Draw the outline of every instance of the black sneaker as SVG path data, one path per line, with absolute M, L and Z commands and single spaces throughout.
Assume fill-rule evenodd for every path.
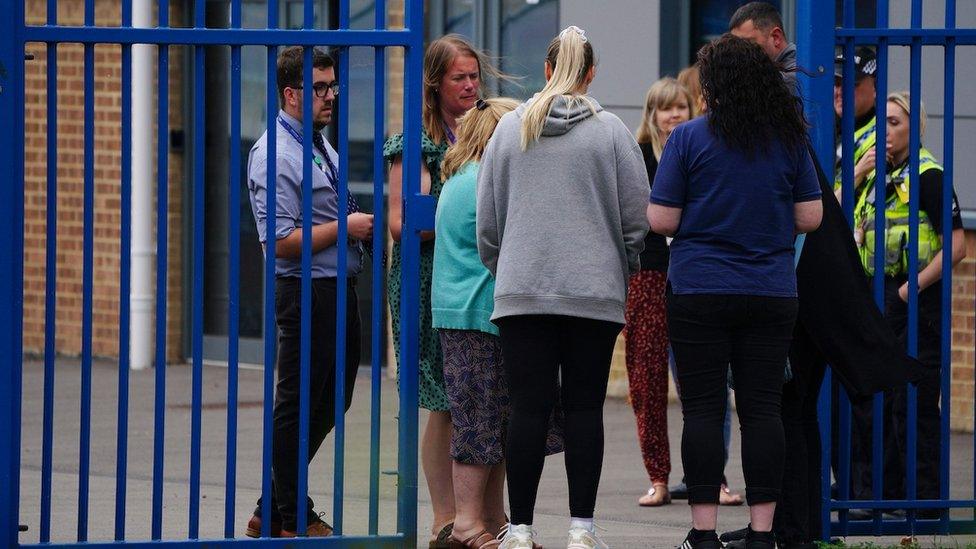
M 689 531 L 684 542 L 677 549 L 723 549 L 723 545 L 716 534 L 714 530 L 708 531 L 697 531 L 693 529 Z M 693 538 L 697 541 L 692 542 Z
M 688 492 L 686 484 L 684 482 L 680 482 L 668 488 L 668 490 L 672 500 L 688 500 Z
M 743 539 L 745 549 L 776 549 L 775 536 L 772 532 L 759 532 L 753 531 L 750 526 L 744 540 Z
M 747 527 L 736 530 L 731 531 L 722 533 L 719 538 L 722 542 L 726 543 L 734 541 L 744 540 L 749 530 L 748 524 Z

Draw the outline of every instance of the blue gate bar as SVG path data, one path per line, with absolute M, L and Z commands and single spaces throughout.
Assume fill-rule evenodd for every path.
M 951 393 L 951 341 L 952 309 L 952 287 L 953 233 L 952 224 L 944 221 L 952 219 L 954 181 L 953 177 L 954 145 L 954 87 L 955 55 L 954 38 L 949 37 L 944 50 L 944 109 L 942 210 L 943 214 L 942 240 L 943 244 L 941 301 L 942 307 L 940 350 L 941 363 L 940 397 L 941 405 L 940 441 L 950 441 Z M 940 446 L 939 493 L 941 499 L 950 499 L 949 476 L 951 445 L 943 442 Z M 946 0 L 945 27 L 950 30 L 955 27 L 955 0 Z M 949 527 L 949 513 L 944 513 L 941 518 L 942 528 Z
M 192 223 L 193 231 L 192 254 L 192 295 L 191 346 L 192 364 L 191 393 L 188 514 L 188 537 L 195 540 L 199 536 L 200 461 L 202 389 L 204 254 L 205 166 L 206 162 L 205 131 L 205 47 L 197 44 L 193 47 L 194 57 L 193 80 L 193 102 L 194 106 L 193 121 L 194 149 L 193 156 L 194 170 L 192 180 Z M 205 0 L 195 0 L 194 27 L 205 28 Z
M 241 157 L 240 153 L 241 131 L 241 46 L 231 46 L 231 75 L 230 139 L 229 181 L 228 286 L 229 303 L 228 330 L 228 361 L 227 426 L 225 487 L 225 538 L 234 538 L 235 515 L 237 446 L 239 343 L 240 279 L 240 192 L 241 180 L 240 175 Z M 231 4 L 231 28 L 241 28 L 241 0 L 233 0 Z
M 405 8 L 405 27 L 410 30 L 409 43 L 405 49 L 404 70 L 404 94 L 403 209 L 406 226 L 401 236 L 402 256 L 401 339 L 399 390 L 400 390 L 398 468 L 398 512 L 397 527 L 412 548 L 417 534 L 417 481 L 418 389 L 419 291 L 420 266 L 419 261 L 420 231 L 425 228 L 425 221 L 433 227 L 433 198 L 420 193 L 420 152 L 423 58 L 423 6 L 421 2 L 411 2 Z
M 276 238 L 276 186 L 276 115 L 278 108 L 278 95 L 275 88 L 277 52 L 276 46 L 268 46 L 266 53 L 266 108 L 267 156 L 266 201 L 267 205 L 265 254 L 264 341 L 264 368 L 262 478 L 261 517 L 272 517 L 272 472 L 273 412 L 276 336 L 275 296 L 276 274 Z M 267 11 L 267 24 L 269 29 L 276 29 L 278 25 L 278 0 L 268 0 Z M 261 523 L 261 538 L 267 538 L 271 536 L 270 520 L 263 519 Z
M 298 450 L 296 470 L 297 474 L 296 531 L 299 535 L 305 535 L 307 527 L 307 496 L 308 488 L 307 469 L 309 449 L 310 372 L 312 287 L 311 282 L 311 235 L 313 214 L 312 205 L 313 126 L 312 103 L 314 95 L 313 86 L 313 53 L 311 48 L 304 48 L 303 53 L 302 75 L 303 83 L 303 92 L 302 137 L 302 220 L 300 318 L 300 392 Z M 312 4 L 305 0 L 304 25 L 308 28 L 313 20 Z M 277 191 L 276 186 L 268 189 L 269 193 Z M 268 139 L 274 139 L 276 134 L 269 134 Z
M 886 116 L 888 77 L 888 52 L 886 39 L 882 38 L 877 49 L 875 120 L 875 159 L 876 165 L 875 204 L 885 204 L 886 185 L 877 184 L 886 176 L 879 174 L 886 174 Z M 883 499 L 884 483 L 884 461 L 883 457 L 885 421 L 884 394 L 880 393 L 874 396 L 871 415 L 872 421 L 871 445 L 872 469 L 871 488 L 872 498 L 876 500 Z M 885 249 L 885 231 L 876 228 L 885 226 L 886 208 L 878 207 L 875 211 L 875 247 L 873 284 L 875 301 L 881 311 L 885 310 L 884 300 L 885 280 L 884 282 L 885 254 L 879 252 Z M 876 25 L 883 28 L 888 26 L 889 8 L 887 0 L 879 0 L 876 9 Z M 880 513 L 875 513 L 873 522 L 874 532 L 879 536 L 883 527 Z M 853 93 L 854 79 L 849 84 Z
M 160 540 L 162 536 L 164 473 L 166 380 L 167 316 L 168 228 L 168 214 L 169 172 L 168 168 L 169 148 L 169 45 L 160 44 L 157 51 L 158 59 L 157 67 L 158 95 L 157 118 L 157 201 L 156 294 L 155 309 L 156 315 L 155 342 L 154 452 L 151 539 Z M 169 23 L 169 0 L 159 0 L 158 25 L 166 28 Z
M 115 527 L 115 540 L 120 541 L 125 539 L 125 516 L 127 485 L 128 412 L 129 400 L 131 260 L 132 160 L 132 105 L 132 45 L 121 45 L 121 127 L 120 238 L 119 341 L 117 432 Z M 132 14 L 132 0 L 122 0 L 122 26 L 131 26 Z
M 94 44 L 84 44 L 84 149 L 83 246 L 82 305 L 82 337 L 79 455 L 78 523 L 77 528 L 78 541 L 87 541 L 87 532 L 89 489 L 91 411 L 92 339 L 94 208 Z M 94 0 L 85 0 L 85 25 L 94 25 Z
M 340 96 L 345 102 L 339 110 L 338 124 L 339 160 L 338 202 L 339 206 L 338 225 L 338 237 L 339 251 L 337 265 L 336 345 L 335 424 L 333 479 L 334 483 L 333 504 L 333 525 L 335 535 L 341 535 L 343 530 L 344 462 L 346 379 L 347 303 L 349 298 L 347 285 L 348 269 L 348 217 L 341 214 L 349 199 L 348 172 L 349 113 L 351 106 L 349 91 L 349 47 L 340 47 L 338 51 L 338 77 L 340 85 Z M 349 0 L 338 0 L 338 19 L 340 31 L 348 30 L 349 26 Z M 365 261 L 366 257 L 361 257 L 360 262 Z
M 14 24 L 0 34 L 0 59 L 11 61 L 0 74 L 0 120 L 6 121 L 5 131 L 0 132 L 0 166 L 5 166 L 10 183 L 0 186 L 0 212 L 5 222 L 0 234 L 0 249 L 4 250 L 4 261 L 0 263 L 0 308 L 5 314 L 0 315 L 0 404 L 0 440 L 7 441 L 6 448 L 0 451 L 0 502 L 19 502 L 22 380 L 24 221 L 24 108 L 25 102 L 22 24 L 25 3 L 18 0 L 0 0 L 0 8 Z M 0 546 L 12 547 L 18 543 L 18 504 L 0 505 Z
M 414 546 L 401 534 L 393 534 L 373 537 L 359 536 L 335 536 L 322 538 L 308 537 L 263 539 L 259 541 L 220 538 L 216 539 L 198 540 L 127 541 L 123 544 L 114 541 L 92 542 L 68 546 L 86 549 L 237 549 L 243 547 L 277 548 L 286 549 L 318 549 L 324 547 L 330 547 L 354 549 L 401 549 Z M 21 548 L 50 549 L 52 545 L 22 544 Z M 16 522 L 12 533 L 16 535 Z
M 871 45 L 876 44 L 879 38 L 884 37 L 888 38 L 890 45 L 910 46 L 917 39 L 921 45 L 943 45 L 950 37 L 954 39 L 957 45 L 976 45 L 976 29 L 900 28 L 895 29 L 889 28 L 870 29 L 866 28 L 836 28 L 836 38 L 852 38 L 856 44 Z
M 54 390 L 55 385 L 57 282 L 57 144 L 58 129 L 57 118 L 58 105 L 57 70 L 57 43 L 47 43 L 47 162 L 45 300 L 45 329 L 43 417 L 42 438 L 42 452 L 39 541 L 43 543 L 50 541 L 52 475 L 53 449 Z M 47 0 L 47 20 L 50 25 L 57 25 L 57 11 L 56 0 Z
M 385 265 L 381 258 L 385 258 L 385 237 L 386 231 L 384 202 L 385 163 L 382 152 L 385 135 L 386 98 L 385 87 L 386 53 L 384 47 L 375 47 L 374 52 L 374 122 L 373 165 L 373 208 L 374 220 L 372 265 L 371 362 L 371 392 L 370 473 L 368 535 L 376 535 L 378 531 L 381 396 L 382 380 L 382 351 L 386 332 L 384 320 L 384 295 Z M 386 11 L 385 0 L 376 0 L 374 7 L 375 25 L 376 29 L 386 29 Z
M 407 46 L 412 40 L 409 31 L 395 30 L 335 30 L 277 29 L 273 27 L 266 29 L 215 29 L 193 28 L 133 28 L 111 27 L 66 27 L 28 26 L 24 30 L 27 40 L 42 42 L 52 41 L 88 44 L 102 43 L 127 44 L 210 45 L 272 46 L 282 44 L 305 46 L 329 44 L 335 47 L 347 46 Z

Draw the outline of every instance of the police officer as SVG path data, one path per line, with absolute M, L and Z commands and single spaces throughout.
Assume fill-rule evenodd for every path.
M 880 183 L 872 156 L 864 155 L 860 161 L 863 183 L 858 187 L 854 211 L 855 239 L 865 273 L 874 279 L 876 253 L 884 253 L 884 275 L 885 317 L 903 344 L 907 346 L 908 322 L 909 262 L 909 249 L 914 245 L 918 252 L 918 298 L 917 357 L 925 367 L 926 376 L 917 383 L 917 499 L 939 499 L 940 410 L 941 324 L 942 316 L 941 289 L 944 222 L 952 226 L 951 262 L 954 266 L 965 257 L 965 239 L 958 203 L 953 192 L 951 220 L 944 220 L 942 214 L 943 170 L 929 150 L 923 147 L 919 150 L 919 173 L 917 181 L 909 169 L 909 121 L 910 103 L 908 93 L 903 91 L 889 94 L 886 106 L 886 173 L 884 178 L 885 242 L 883 250 L 875 250 L 876 224 L 876 186 Z M 885 499 L 901 499 L 911 497 L 905 491 L 906 428 L 907 402 L 905 387 L 885 392 L 885 434 L 884 495 Z M 919 221 L 917 242 L 909 238 L 909 195 L 911 186 L 918 184 L 919 188 Z M 940 509 L 925 509 L 918 512 L 920 518 L 938 518 Z M 924 136 L 926 116 L 922 106 L 919 115 L 920 136 Z M 871 420 L 868 408 L 868 429 Z
M 876 53 L 869 47 L 860 47 L 854 53 L 854 75 L 855 79 L 853 99 L 854 123 L 855 127 L 854 144 L 855 185 L 858 186 L 863 183 L 867 170 L 863 164 L 859 166 L 860 161 L 866 156 L 873 157 L 876 135 L 875 131 L 876 125 L 875 107 L 876 97 L 876 86 L 875 77 L 877 69 Z M 835 60 L 835 73 L 833 102 L 836 117 L 835 128 L 835 143 L 837 144 L 835 160 L 835 195 L 841 200 L 841 190 L 843 140 L 841 136 L 842 128 L 843 98 L 843 55 L 838 55 Z

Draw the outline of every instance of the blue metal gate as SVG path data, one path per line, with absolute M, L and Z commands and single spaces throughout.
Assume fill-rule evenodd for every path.
M 215 547 L 235 544 L 235 506 L 238 388 L 237 340 L 239 313 L 235 299 L 230 302 L 224 538 L 200 541 L 200 480 L 202 384 L 204 173 L 204 108 L 225 108 L 229 99 L 204 94 L 205 46 L 229 46 L 231 53 L 231 143 L 241 141 L 241 47 L 262 46 L 267 56 L 267 129 L 273 135 L 278 110 L 275 71 L 278 46 L 305 46 L 305 67 L 311 66 L 312 46 L 326 44 L 339 49 L 340 97 L 349 97 L 349 47 L 375 48 L 374 193 L 376 224 L 373 237 L 372 362 L 368 531 L 348 536 L 343 528 L 344 454 L 345 426 L 343 368 L 337 368 L 333 514 L 334 538 L 270 539 L 270 521 L 265 521 L 258 545 L 315 543 L 349 547 L 415 547 L 417 516 L 417 404 L 419 231 L 433 227 L 433 200 L 420 194 L 420 110 L 422 102 L 423 0 L 405 0 L 405 29 L 387 30 L 385 1 L 376 0 L 374 30 L 350 30 L 349 0 L 339 0 L 339 30 L 314 29 L 313 1 L 305 0 L 302 30 L 279 29 L 279 1 L 267 0 L 267 29 L 241 29 L 242 0 L 231 0 L 230 29 L 205 28 L 205 0 L 195 0 L 191 28 L 170 27 L 168 0 L 158 0 L 158 26 L 151 28 L 133 28 L 133 0 L 121 0 L 121 26 L 95 26 L 95 0 L 84 0 L 84 26 L 58 25 L 58 1 L 48 0 L 45 25 L 26 25 L 24 0 L 0 0 L 0 12 L 7 14 L 0 38 L 0 118 L 6 127 L 0 134 L 0 162 L 7 176 L 0 188 L 0 249 L 4 249 L 0 281 L 0 441 L 0 547 L 18 547 L 18 522 L 37 518 L 20 516 L 21 442 L 24 316 L 25 198 L 25 48 L 29 42 L 47 44 L 47 98 L 30 100 L 46 104 L 49 127 L 47 134 L 47 241 L 43 419 L 40 517 L 36 524 L 42 546 L 156 546 L 160 543 Z M 88 542 L 91 437 L 95 174 L 95 44 L 115 44 L 121 48 L 121 195 L 117 422 L 114 542 Z M 127 540 L 126 517 L 129 390 L 132 115 L 133 44 L 157 45 L 159 110 L 156 117 L 158 152 L 157 251 L 155 405 L 153 427 L 152 520 L 150 540 Z M 51 540 L 53 412 L 55 397 L 55 326 L 58 186 L 57 181 L 58 45 L 72 43 L 84 47 L 83 218 L 80 421 L 77 500 L 57 503 L 77 509 L 77 541 Z M 192 219 L 192 390 L 190 411 L 189 468 L 188 531 L 183 540 L 162 540 L 163 476 L 166 370 L 167 247 L 169 123 L 169 48 L 184 47 L 191 51 L 194 106 L 192 140 L 186 149 L 193 151 L 191 215 Z M 387 49 L 404 48 L 404 199 L 402 334 L 403 375 L 400 382 L 396 534 L 379 535 L 380 393 L 384 292 L 384 169 L 382 146 L 385 135 Z M 262 490 L 265 516 L 270 516 L 272 402 L 275 361 L 275 239 L 268 239 L 265 265 L 263 456 Z M 300 460 L 307 458 L 311 239 L 307 238 L 302 246 L 302 399 L 301 439 L 306 440 Z M 240 148 L 231 146 L 230 172 L 230 184 L 230 295 L 239 293 L 239 246 Z M 338 110 L 340 165 L 339 204 L 345 204 L 348 194 L 348 108 Z M 346 280 L 345 254 L 339 254 L 337 362 L 344 363 Z M 311 218 L 311 161 L 305 161 L 303 212 Z M 275 185 L 274 139 L 268 139 L 268 189 Z M 268 234 L 274 234 L 274 192 L 269 194 Z M 304 158 L 311 158 L 311 124 L 305 124 Z M 299 503 L 307 497 L 307 477 L 299 476 Z M 340 216 L 338 242 L 344 242 L 348 233 L 345 218 Z M 310 120 L 312 94 L 305 94 L 304 115 Z M 304 86 L 311 90 L 312 70 L 305 70 Z M 306 518 L 299 516 L 298 532 L 304 532 Z
M 886 145 L 884 115 L 889 89 L 889 49 L 904 46 L 910 49 L 910 127 L 908 172 L 913 181 L 919 181 L 921 65 L 923 46 L 944 48 L 944 180 L 942 201 L 944 250 L 951 250 L 952 234 L 951 222 L 954 143 L 954 94 L 957 46 L 976 46 L 976 29 L 956 29 L 956 1 L 947 0 L 943 3 L 926 2 L 927 6 L 945 9 L 943 28 L 922 27 L 922 0 L 910 1 L 910 28 L 889 28 L 889 0 L 876 0 L 875 25 L 869 28 L 855 28 L 855 0 L 844 0 L 841 14 L 836 14 L 834 2 L 800 2 L 798 12 L 798 45 L 801 66 L 817 70 L 821 77 L 803 79 L 814 144 L 822 165 L 829 168 L 835 164 L 834 115 L 830 75 L 835 53 L 843 53 L 843 113 L 841 120 L 843 203 L 848 219 L 853 221 L 854 171 L 854 59 L 856 46 L 869 45 L 877 48 L 876 99 L 875 109 L 879 116 L 876 146 L 877 173 L 885 173 Z M 872 426 L 871 498 L 854 500 L 851 493 L 851 405 L 842 388 L 839 406 L 836 478 L 837 493 L 831 497 L 831 378 L 829 369 L 820 398 L 820 421 L 823 444 L 822 467 L 823 471 L 822 538 L 840 535 L 960 534 L 976 532 L 976 487 L 962 499 L 951 497 L 950 470 L 950 411 L 952 287 L 951 253 L 942 257 L 941 410 L 938 499 L 917 499 L 918 432 L 917 389 L 910 385 L 907 389 L 907 454 L 904 475 L 907 498 L 884 499 L 883 421 L 874 420 Z M 908 353 L 917 357 L 919 309 L 918 287 L 919 185 L 910 185 L 908 328 Z M 875 253 L 875 300 L 884 311 L 884 253 Z M 924 510 L 967 509 L 964 519 L 942 511 L 937 518 L 918 518 L 918 512 Z M 878 393 L 873 402 L 873 418 L 884 416 L 884 396 Z M 873 510 L 868 520 L 853 520 L 849 515 L 851 509 Z M 885 231 L 876 231 L 875 250 L 885 249 Z M 885 203 L 885 186 L 875 185 L 875 203 Z M 878 207 L 874 226 L 885 227 L 885 208 Z M 900 516 L 887 513 L 896 510 L 905 512 Z M 842 25 L 834 25 L 838 15 Z

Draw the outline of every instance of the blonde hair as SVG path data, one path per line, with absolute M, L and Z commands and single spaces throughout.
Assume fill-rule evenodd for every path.
M 459 120 L 458 130 L 455 144 L 449 148 L 442 161 L 442 178 L 446 180 L 453 175 L 468 162 L 480 160 L 486 146 L 496 127 L 499 120 L 504 114 L 513 110 L 520 104 L 517 100 L 505 97 L 483 100 L 479 100 L 478 107 L 468 110 Z M 485 108 L 478 108 L 483 104 Z
M 476 48 L 459 34 L 448 34 L 431 42 L 426 49 L 424 60 L 423 109 L 422 117 L 424 129 L 433 142 L 439 144 L 444 142 L 447 138 L 440 112 L 440 97 L 438 91 L 441 81 L 455 59 L 460 56 L 472 57 L 477 61 L 479 76 L 479 95 L 484 95 L 484 73 L 496 78 L 507 79 L 505 75 L 496 69 L 488 56 Z
M 887 97 L 887 101 L 898 105 L 910 117 L 911 113 L 910 106 L 910 95 L 908 91 L 903 90 L 890 93 Z M 924 104 L 921 100 L 919 103 L 920 110 L 919 115 L 919 136 L 920 142 L 924 138 L 927 122 L 927 116 Z
M 704 99 L 701 87 L 699 65 L 696 63 L 678 72 L 677 81 L 687 89 L 694 101 L 695 107 L 693 117 L 703 114 L 708 109 Z
M 651 143 L 655 157 L 659 160 L 663 150 L 664 142 L 661 136 L 661 129 L 657 126 L 656 113 L 659 109 L 663 109 L 676 104 L 682 99 L 687 103 L 689 110 L 689 118 L 693 118 L 695 114 L 695 107 L 691 95 L 688 90 L 672 77 L 665 77 L 655 82 L 648 91 L 646 96 L 642 120 L 637 132 L 636 139 L 638 143 Z
M 553 101 L 558 97 L 565 97 L 570 107 L 586 104 L 595 116 L 596 110 L 591 100 L 577 91 L 584 85 L 588 72 L 594 64 L 593 48 L 581 30 L 575 27 L 568 27 L 552 40 L 548 48 L 546 61 L 553 73 L 544 87 L 533 99 L 522 116 L 521 137 L 521 147 L 523 151 L 527 150 L 530 144 L 540 138 L 545 120 L 551 109 Z

